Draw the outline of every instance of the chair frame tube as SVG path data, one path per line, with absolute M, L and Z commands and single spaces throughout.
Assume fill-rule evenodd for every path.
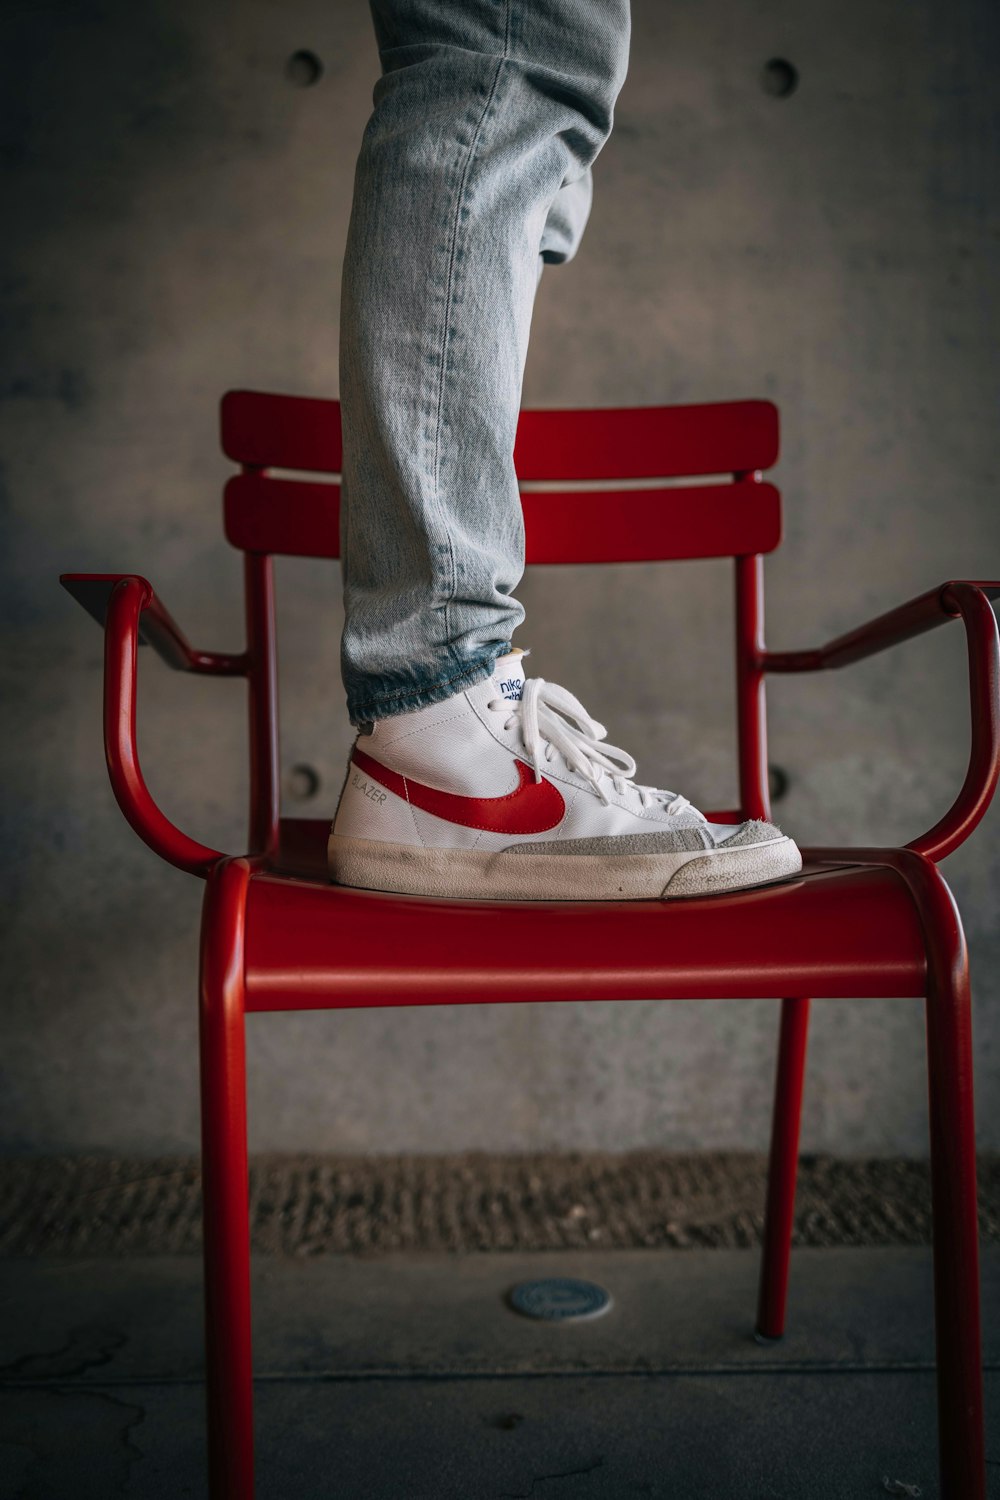
M 810 998 L 792 996 L 781 1001 L 781 1015 L 773 1106 L 764 1229 L 755 1336 L 768 1343 L 782 1338 L 785 1328 L 798 1164 L 798 1159 L 810 1008 Z
M 246 859 L 221 860 L 208 879 L 204 899 L 200 976 L 200 1038 L 203 1218 L 207 1414 L 211 1500 L 254 1500 L 254 1457 L 248 1166 L 245 1046 L 245 911 L 252 866 Z
M 273 855 L 278 845 L 280 817 L 280 761 L 278 725 L 278 678 L 273 569 L 273 558 L 262 554 L 246 553 L 244 566 L 248 675 L 248 700 L 250 756 L 249 851 L 255 855 Z

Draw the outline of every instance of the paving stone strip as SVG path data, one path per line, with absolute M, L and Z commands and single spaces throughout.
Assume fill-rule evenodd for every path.
M 738 1153 L 684 1154 L 634 1152 L 623 1154 L 452 1155 L 379 1157 L 259 1155 L 250 1164 L 252 1246 L 259 1253 L 290 1256 L 400 1251 L 537 1251 L 569 1248 L 746 1247 L 760 1244 L 767 1163 L 762 1155 Z M 0 1255 L 112 1255 L 195 1254 L 200 1248 L 200 1176 L 197 1159 L 185 1157 L 146 1159 L 60 1157 L 0 1159 Z M 920 1245 L 930 1241 L 930 1194 L 927 1162 L 904 1159 L 845 1159 L 809 1155 L 801 1161 L 794 1242 L 807 1246 Z M 980 1158 L 981 1225 L 984 1243 L 1000 1243 L 1000 1154 Z

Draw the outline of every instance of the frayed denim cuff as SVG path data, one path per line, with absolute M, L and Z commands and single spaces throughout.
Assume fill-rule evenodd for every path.
M 492 643 L 476 657 L 461 664 L 454 662 L 447 663 L 444 669 L 421 668 L 415 665 L 404 674 L 397 672 L 382 678 L 366 674 L 359 682 L 347 684 L 348 708 L 351 724 L 357 727 L 418 709 L 450 698 L 490 676 L 497 659 L 511 652 L 511 642 Z

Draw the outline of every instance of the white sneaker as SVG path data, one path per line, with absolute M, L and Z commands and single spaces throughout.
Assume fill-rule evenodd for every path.
M 540 679 L 525 679 L 520 650 L 498 659 L 491 677 L 445 701 L 381 721 L 357 739 L 329 841 L 330 877 L 339 884 L 381 891 L 467 899 L 595 901 L 693 896 L 759 885 L 800 871 L 802 858 L 794 842 L 769 823 L 712 824 L 682 796 L 633 783 L 634 759 L 605 741 L 605 731 L 568 691 Z

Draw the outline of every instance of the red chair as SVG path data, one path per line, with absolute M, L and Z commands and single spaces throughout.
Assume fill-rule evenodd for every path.
M 990 600 L 1000 595 L 998 583 L 950 582 L 815 650 L 774 653 L 764 647 L 762 556 L 780 542 L 780 499 L 761 474 L 778 457 L 778 412 L 767 402 L 584 411 L 524 411 L 514 458 L 521 480 L 561 482 L 563 490 L 524 494 L 528 562 L 612 562 L 729 556 L 734 558 L 740 807 L 715 819 L 767 818 L 764 676 L 844 666 L 957 617 L 967 635 L 973 740 L 968 774 L 954 804 L 933 828 L 904 847 L 807 850 L 802 876 L 766 888 L 670 903 L 528 904 L 518 909 L 518 949 L 491 941 L 497 907 L 335 888 L 326 879 L 327 821 L 280 818 L 272 554 L 335 558 L 338 554 L 338 484 L 273 476 L 268 469 L 337 475 L 342 462 L 337 402 L 233 391 L 222 402 L 222 448 L 242 468 L 225 489 L 225 535 L 244 554 L 247 647 L 233 655 L 195 650 L 142 576 L 70 574 L 61 581 L 106 628 L 105 741 L 112 788 L 138 836 L 166 861 L 207 881 L 201 940 L 201 1053 L 209 1457 L 213 1500 L 249 1500 L 253 1492 L 252 1403 L 244 1019 L 252 1011 L 536 1000 L 789 996 L 783 999 L 757 1330 L 761 1338 L 780 1338 L 784 1326 L 809 1000 L 801 997 L 926 997 L 942 1495 L 954 1500 L 985 1500 L 970 1003 L 967 957 L 958 911 L 936 864 L 967 838 L 988 808 L 998 776 L 998 636 Z M 182 834 L 153 803 L 136 757 L 137 647 L 145 641 L 175 669 L 248 680 L 251 776 L 248 853 L 229 857 Z M 722 475 L 728 482 L 623 491 L 618 480 Z M 605 482 L 600 491 L 572 488 L 583 480 Z

